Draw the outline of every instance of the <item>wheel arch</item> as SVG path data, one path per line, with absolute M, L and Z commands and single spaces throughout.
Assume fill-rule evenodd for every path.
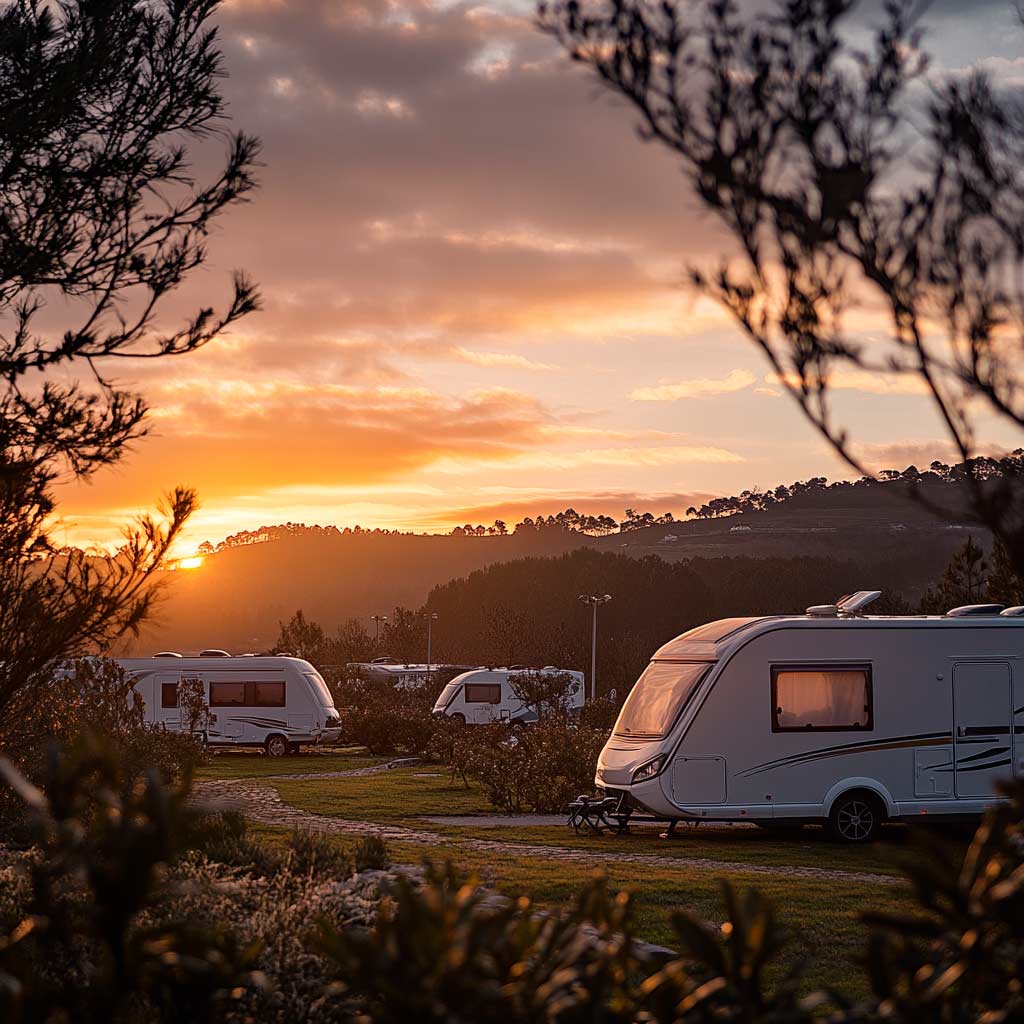
M 841 797 L 854 792 L 860 791 L 875 796 L 881 801 L 884 814 L 887 819 L 895 816 L 897 812 L 895 801 L 887 788 L 876 779 L 865 777 L 851 777 L 836 783 L 829 789 L 823 802 L 824 817 L 828 818 L 831 814 L 835 802 Z

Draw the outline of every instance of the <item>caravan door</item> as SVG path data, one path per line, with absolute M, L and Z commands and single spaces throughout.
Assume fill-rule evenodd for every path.
M 996 782 L 1012 777 L 1012 693 L 1010 664 L 1002 662 L 959 662 L 953 668 L 953 690 L 955 761 L 955 793 L 958 798 L 988 798 L 994 796 Z
M 180 678 L 180 673 L 176 672 L 167 672 L 154 675 L 154 683 L 153 698 L 154 704 L 152 720 L 163 725 L 167 729 L 174 731 L 180 731 L 180 713 L 178 705 L 177 688 Z

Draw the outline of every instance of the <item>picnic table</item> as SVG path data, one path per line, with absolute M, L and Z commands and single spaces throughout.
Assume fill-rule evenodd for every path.
M 623 835 L 628 833 L 630 821 L 664 822 L 668 824 L 666 832 L 662 834 L 662 838 L 671 838 L 674 834 L 679 821 L 675 819 L 659 818 L 652 815 L 640 814 L 620 796 L 593 797 L 582 794 L 569 804 L 567 824 L 578 834 L 601 835 L 605 833 Z

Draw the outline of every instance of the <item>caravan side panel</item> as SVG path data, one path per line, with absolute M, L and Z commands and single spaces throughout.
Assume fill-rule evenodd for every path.
M 728 763 L 726 799 L 721 809 L 724 817 L 824 818 L 833 800 L 844 791 L 863 787 L 879 794 L 891 815 L 948 800 L 953 708 L 948 663 L 954 649 L 979 642 L 966 631 L 902 628 L 852 629 L 840 624 L 835 628 L 776 628 L 755 637 L 732 656 L 720 672 L 678 748 L 677 758 L 724 757 Z M 797 674 L 849 681 L 851 689 L 861 677 L 867 699 L 864 712 L 852 705 L 846 715 L 855 725 L 820 725 L 831 720 L 825 710 L 815 711 L 811 697 L 806 715 L 786 717 L 775 682 L 786 668 Z M 675 778 L 667 795 L 684 791 Z M 714 817 L 700 801 L 699 816 Z

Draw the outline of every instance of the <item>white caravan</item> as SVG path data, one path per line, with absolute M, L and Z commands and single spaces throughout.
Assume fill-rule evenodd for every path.
M 879 592 L 864 591 L 829 605 L 808 608 L 806 615 L 723 619 L 696 628 L 661 646 L 631 692 L 598 761 L 596 783 L 605 796 L 619 798 L 619 810 L 643 809 L 664 820 L 753 821 L 764 826 L 826 822 L 837 839 L 854 842 L 872 840 L 881 821 L 976 815 L 996 799 L 997 782 L 1024 774 L 1024 609 L 973 605 L 936 617 L 867 617 L 860 612 Z
M 329 690 L 320 674 L 306 661 L 290 657 L 239 656 L 181 657 L 171 654 L 147 659 L 125 659 L 117 661 L 134 680 L 134 688 L 144 700 L 146 720 L 178 732 L 183 727 L 178 706 L 178 683 L 184 679 L 201 679 L 210 714 L 207 733 L 210 746 L 262 746 L 270 757 L 297 751 L 301 745 L 334 742 L 340 734 L 340 719 Z
M 386 682 L 401 690 L 411 690 L 418 689 L 428 684 L 441 673 L 454 670 L 464 671 L 475 666 L 466 665 L 456 666 L 445 663 L 417 664 L 396 663 L 385 659 L 369 662 L 350 662 L 345 666 L 349 676 L 360 676 L 365 679 Z
M 442 715 L 471 724 L 484 724 L 494 721 L 507 721 L 514 725 L 536 722 L 538 716 L 535 710 L 524 705 L 515 695 L 508 679 L 528 670 L 499 668 L 495 669 L 476 669 L 457 676 L 444 687 L 433 708 L 433 714 Z M 548 666 L 539 671 L 547 673 L 564 673 L 572 677 L 573 682 L 569 694 L 569 706 L 574 709 L 582 708 L 584 701 L 584 676 L 582 672 L 558 669 Z

